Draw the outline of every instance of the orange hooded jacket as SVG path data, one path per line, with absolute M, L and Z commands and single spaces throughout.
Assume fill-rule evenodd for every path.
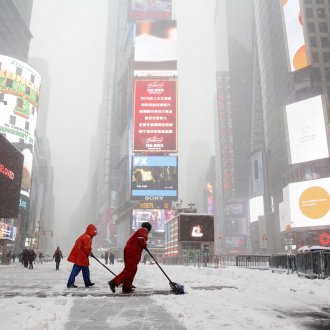
M 74 246 L 71 251 L 67 259 L 68 261 L 73 263 L 79 266 L 89 266 L 89 257 L 91 253 L 92 249 L 92 238 L 97 234 L 97 230 L 95 226 L 93 224 L 89 224 L 86 229 L 86 232 L 77 239 Z

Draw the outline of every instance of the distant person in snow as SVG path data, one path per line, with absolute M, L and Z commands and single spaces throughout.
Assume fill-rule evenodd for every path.
M 59 247 L 60 246 L 58 246 L 53 255 L 53 259 L 55 259 L 56 266 L 56 270 L 59 270 L 59 267 L 61 259 L 63 259 L 63 256 L 61 251 Z
M 74 285 L 76 276 L 82 271 L 84 281 L 86 288 L 95 285 L 90 281 L 89 263 L 89 256 L 93 256 L 92 249 L 92 240 L 95 235 L 97 235 L 97 229 L 93 224 L 89 224 L 86 229 L 86 232 L 79 237 L 76 241 L 74 246 L 67 260 L 74 264 L 70 275 L 67 284 L 67 288 L 78 288 L 75 284 Z
M 147 247 L 148 234 L 151 230 L 152 226 L 149 222 L 143 222 L 140 229 L 137 230 L 128 240 L 124 249 L 124 270 L 118 275 L 110 281 L 108 283 L 110 288 L 113 293 L 115 293 L 115 288 L 122 284 L 123 284 L 122 289 L 123 293 L 129 293 L 134 291 L 132 284 L 137 271 L 137 266 L 141 259 L 143 249 Z
M 34 248 L 30 248 L 28 251 L 28 257 L 29 269 L 33 269 L 33 262 L 34 262 L 36 258 L 36 254 L 34 250 L 32 249 Z

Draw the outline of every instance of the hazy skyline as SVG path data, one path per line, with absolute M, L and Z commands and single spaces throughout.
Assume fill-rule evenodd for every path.
M 86 193 L 88 181 L 93 169 L 89 167 L 91 138 L 95 137 L 99 108 L 102 104 L 103 82 L 103 74 L 105 58 L 108 0 L 99 0 L 92 3 L 87 0 L 56 1 L 46 0 L 34 0 L 31 24 L 31 29 L 33 36 L 30 49 L 30 57 L 42 58 L 47 62 L 51 87 L 49 94 L 48 119 L 46 134 L 49 140 L 54 171 L 55 218 L 55 237 L 79 206 L 82 196 Z M 179 124 L 179 197 L 185 205 L 192 202 L 200 209 L 202 200 L 204 178 L 209 162 L 210 156 L 214 155 L 214 124 L 213 113 L 215 89 L 214 11 L 215 0 L 209 1 L 207 7 L 202 0 L 178 1 L 173 1 L 174 17 L 178 25 L 178 102 Z

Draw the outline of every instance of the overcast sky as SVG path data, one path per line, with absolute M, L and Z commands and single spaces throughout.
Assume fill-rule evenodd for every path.
M 86 191 L 89 172 L 89 164 L 90 138 L 96 135 L 96 126 L 99 107 L 102 101 L 103 70 L 104 66 L 107 10 L 108 0 L 34 0 L 34 5 L 31 23 L 32 39 L 29 57 L 38 57 L 47 60 L 51 84 L 48 113 L 47 135 L 49 139 L 54 169 L 55 219 L 56 227 L 61 228 L 77 208 L 81 197 Z M 199 171 L 206 172 L 210 156 L 214 154 L 213 124 L 213 107 L 215 88 L 215 65 L 213 20 L 215 0 L 175 0 L 174 5 L 175 18 L 178 22 L 178 55 L 179 93 L 178 97 L 179 125 L 179 194 L 185 206 L 189 203 L 196 203 L 200 210 L 201 204 L 204 178 Z

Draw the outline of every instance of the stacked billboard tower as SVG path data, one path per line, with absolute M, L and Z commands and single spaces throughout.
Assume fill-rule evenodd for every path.
M 152 236 L 149 240 L 149 247 L 161 253 L 164 248 L 164 233 L 165 223 L 169 220 L 172 201 L 178 201 L 178 162 L 177 87 L 176 25 L 176 21 L 172 20 L 172 0 L 152 1 L 138 1 L 132 0 L 130 4 L 129 19 L 135 23 L 134 74 L 132 142 L 131 184 L 131 199 L 139 202 L 136 209 L 132 210 L 132 230 L 137 230 L 142 222 L 149 221 L 153 227 Z

